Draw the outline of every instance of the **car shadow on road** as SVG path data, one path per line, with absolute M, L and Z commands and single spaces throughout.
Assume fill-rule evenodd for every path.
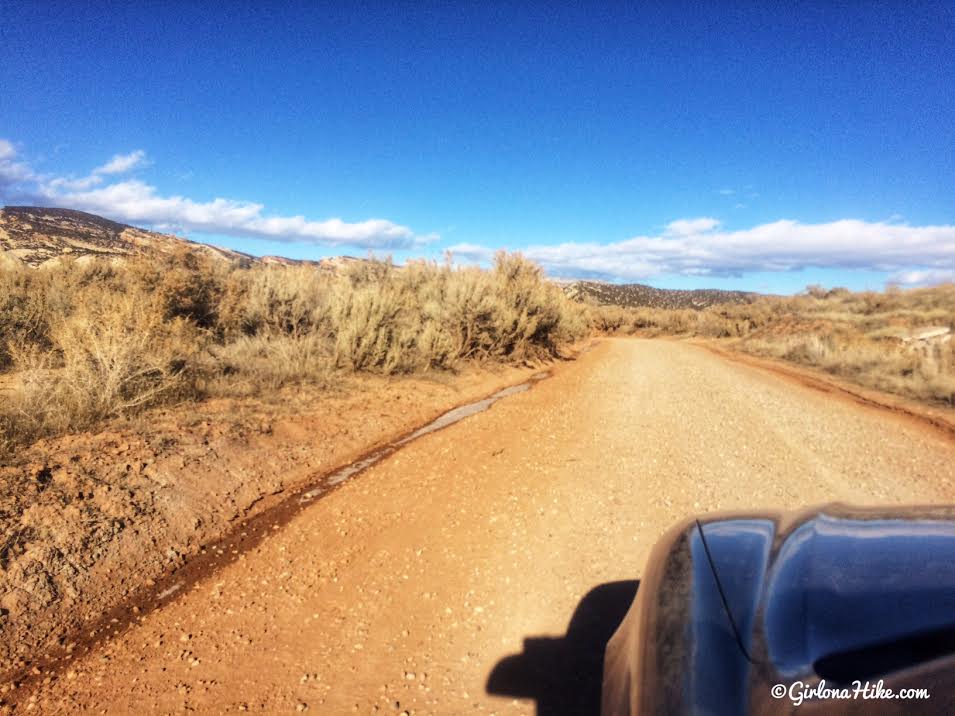
M 599 715 L 602 672 L 605 646 L 628 610 L 637 592 L 639 580 L 605 583 L 593 589 L 578 603 L 564 637 L 525 637 L 523 652 L 505 657 L 497 663 L 488 678 L 486 688 L 487 694 L 535 699 L 537 716 Z

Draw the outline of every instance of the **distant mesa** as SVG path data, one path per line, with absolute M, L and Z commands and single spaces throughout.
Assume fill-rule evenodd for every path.
M 41 266 L 54 265 L 66 256 L 82 261 L 98 258 L 121 260 L 135 256 L 160 256 L 172 254 L 185 249 L 215 259 L 247 265 L 257 264 L 298 265 L 307 264 L 334 271 L 349 262 L 357 262 L 363 260 L 350 257 L 337 257 L 318 261 L 298 260 L 275 256 L 255 257 L 245 253 L 213 245 L 196 242 L 172 235 L 142 229 L 84 212 L 70 209 L 25 206 L 8 206 L 0 210 L 0 267 L 17 263 L 36 268 Z
M 690 309 L 701 310 L 715 305 L 726 304 L 745 304 L 753 302 L 760 294 L 748 292 L 713 289 L 679 290 L 675 289 L 661 289 L 642 284 L 615 284 L 598 281 L 578 280 L 561 282 L 564 292 L 572 298 L 582 301 L 590 300 L 602 305 L 616 305 L 626 307 L 645 307 L 667 309 Z
M 254 257 L 229 249 L 193 242 L 176 236 L 144 230 L 87 213 L 69 209 L 21 206 L 9 206 L 0 210 L 0 252 L 34 268 L 60 261 L 65 255 L 81 260 L 93 258 L 122 259 L 139 255 L 157 255 L 170 254 L 185 248 L 219 259 L 235 261 L 255 261 Z

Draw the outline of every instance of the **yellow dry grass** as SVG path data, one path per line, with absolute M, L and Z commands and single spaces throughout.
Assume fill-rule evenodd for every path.
M 587 312 L 544 278 L 540 268 L 517 255 L 499 254 L 490 271 L 421 262 L 397 269 L 390 261 L 359 262 L 336 274 L 305 266 L 234 266 L 183 253 L 160 261 L 134 260 L 116 264 L 63 262 L 49 270 L 13 269 L 0 270 L 0 369 L 17 377 L 0 395 L 0 449 L 9 450 L 44 435 L 87 428 L 105 419 L 128 415 L 156 405 L 223 394 L 255 395 L 294 382 L 326 383 L 342 372 L 365 371 L 389 374 L 452 369 L 465 361 L 522 362 L 556 356 L 561 346 L 585 336 L 590 330 Z
M 723 339 L 740 350 L 817 367 L 860 384 L 927 401 L 955 404 L 955 339 L 950 335 L 921 340 L 916 337 L 920 329 L 932 328 L 955 330 L 955 284 L 930 288 L 853 293 L 845 289 L 826 290 L 813 285 L 803 294 L 791 297 L 762 297 L 750 304 L 714 306 L 704 310 L 625 309 L 615 306 L 591 306 L 594 328 L 605 333 L 696 336 Z

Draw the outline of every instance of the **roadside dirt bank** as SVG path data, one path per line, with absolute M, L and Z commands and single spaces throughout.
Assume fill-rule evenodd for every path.
M 67 669 L 38 674 L 30 687 L 10 690 L 3 696 L 15 710 L 47 714 L 299 713 L 340 714 L 579 714 L 596 712 L 603 644 L 632 597 L 649 551 L 662 532 L 688 515 L 716 510 L 792 509 L 835 500 L 864 505 L 951 503 L 955 497 L 955 442 L 930 428 L 889 411 L 870 409 L 716 355 L 689 343 L 628 339 L 607 341 L 528 391 L 501 401 L 489 410 L 414 442 L 280 525 L 237 559 L 181 591 L 126 630 L 71 660 Z
M 955 440 L 955 408 L 912 399 L 863 386 L 817 368 L 797 364 L 780 359 L 755 355 L 738 350 L 731 345 L 703 339 L 690 339 L 689 343 L 700 346 L 725 359 L 770 372 L 781 378 L 815 390 L 830 394 L 834 398 L 847 400 L 879 410 L 888 410 L 922 424 L 931 426 Z
M 523 381 L 540 369 L 541 367 L 469 369 L 459 374 L 409 378 L 350 377 L 334 389 L 304 388 L 283 391 L 269 401 L 223 400 L 152 413 L 126 425 L 116 424 L 97 434 L 79 434 L 42 442 L 17 457 L 15 465 L 0 466 L 0 671 L 5 682 L 20 681 L 50 667 L 50 660 L 79 654 L 133 616 L 120 613 L 130 600 L 153 601 L 183 582 L 178 576 L 210 553 L 207 547 L 275 507 L 298 486 L 416 428 L 452 408 Z M 225 552 L 218 544 L 213 556 Z

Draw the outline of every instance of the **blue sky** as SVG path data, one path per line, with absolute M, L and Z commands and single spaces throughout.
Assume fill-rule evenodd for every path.
M 912 284 L 951 279 L 955 274 L 955 10 L 951 3 L 669 3 L 630 5 L 607 3 L 282 3 L 231 3 L 222 11 L 207 3 L 6 3 L 0 18 L 0 201 L 68 206 L 261 254 L 315 257 L 347 253 L 439 256 L 449 248 L 460 262 L 485 261 L 496 248 L 524 250 L 554 275 L 640 281 L 670 288 L 711 286 L 789 292 L 811 283 L 879 288 L 888 280 Z

